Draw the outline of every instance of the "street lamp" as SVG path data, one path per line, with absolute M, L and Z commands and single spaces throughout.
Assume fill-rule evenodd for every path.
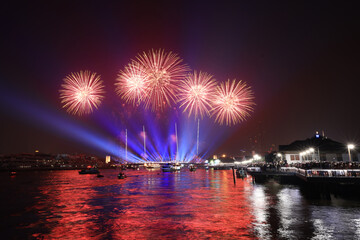
M 352 144 L 349 144 L 347 145 L 349 157 L 349 162 L 351 162 L 351 154 L 350 150 L 354 149 L 356 147 Z

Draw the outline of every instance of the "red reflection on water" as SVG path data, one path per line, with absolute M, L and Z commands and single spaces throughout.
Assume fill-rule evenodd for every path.
M 231 171 L 207 171 L 199 169 L 195 172 L 163 173 L 159 171 L 127 171 L 128 178 L 122 180 L 116 179 L 117 171 L 112 170 L 102 171 L 104 178 L 98 178 L 92 175 L 80 175 L 74 171 L 53 172 L 39 189 L 42 197 L 34 207 L 38 212 L 40 219 L 34 226 L 39 228 L 39 233 L 33 233 L 33 237 L 49 239 L 57 238 L 62 239 L 109 239 L 162 239 L 169 238 L 173 239 L 182 238 L 188 239 L 201 238 L 255 238 L 252 225 L 254 218 L 248 196 L 252 188 L 248 180 L 238 180 L 234 187 Z
M 246 187 L 251 188 L 249 181 L 239 181 L 235 187 L 233 184 L 232 173 L 224 171 L 207 172 L 199 170 L 196 174 L 183 176 L 181 173 L 169 174 L 173 183 L 172 187 L 167 187 L 163 193 L 159 193 L 159 183 L 155 181 L 151 181 L 147 189 L 151 197 L 145 199 L 136 197 L 131 199 L 132 204 L 137 207 L 126 213 L 126 219 L 118 218 L 114 224 L 116 228 L 121 229 L 115 236 L 120 238 L 125 235 L 131 239 L 142 238 L 158 239 L 161 238 L 185 238 L 190 239 L 212 237 L 225 238 L 245 236 L 246 237 L 254 237 L 251 223 L 253 219 L 245 191 Z M 188 188 L 178 186 L 183 184 L 188 186 Z
M 75 171 L 56 171 L 51 174 L 43 186 L 39 187 L 40 193 L 44 196 L 40 202 L 34 207 L 37 208 L 39 215 L 43 217 L 41 221 L 36 224 L 46 227 L 49 233 L 39 233 L 32 235 L 35 237 L 49 239 L 57 238 L 64 239 L 85 239 L 92 238 L 98 235 L 98 226 L 94 220 L 94 217 L 96 220 L 96 215 L 91 214 L 92 211 L 103 208 L 100 206 L 91 206 L 89 203 L 90 200 L 96 198 L 96 193 L 93 188 L 99 185 L 100 181 L 96 181 L 96 175 L 80 175 Z

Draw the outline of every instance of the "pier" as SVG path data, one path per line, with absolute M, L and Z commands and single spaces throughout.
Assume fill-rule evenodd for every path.
M 247 167 L 247 172 L 256 179 L 263 179 L 287 177 L 294 177 L 305 182 L 327 182 L 349 184 L 360 184 L 360 169 L 309 169 L 307 170 L 299 168 L 291 167 L 282 167 L 278 170 L 270 170 L 264 171 L 259 168 L 261 167 Z
M 271 179 L 275 180 L 281 184 L 295 184 L 300 186 L 305 194 L 312 195 L 324 195 L 328 198 L 330 197 L 330 193 L 337 195 L 343 195 L 356 197 L 360 197 L 360 169 L 304 169 L 292 167 L 282 167 L 278 170 L 272 169 L 264 171 L 259 167 L 249 167 L 247 170 L 248 174 L 251 175 L 256 183 L 263 183 Z
M 323 191 L 330 191 L 356 193 L 360 196 L 360 169 L 304 169 L 292 167 L 282 167 L 278 170 L 273 170 L 263 171 L 258 167 L 252 167 L 247 169 L 249 175 L 253 177 L 255 182 L 261 183 L 265 182 L 270 179 L 277 181 L 282 184 L 296 184 L 300 185 L 309 189 L 315 189 Z

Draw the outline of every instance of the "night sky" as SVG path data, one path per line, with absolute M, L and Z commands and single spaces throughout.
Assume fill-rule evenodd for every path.
M 95 131 L 102 131 L 96 121 L 96 114 L 82 117 L 70 116 L 60 107 L 59 90 L 63 78 L 69 73 L 87 69 L 100 73 L 106 86 L 107 95 L 99 110 L 103 112 L 116 110 L 119 116 L 127 111 L 113 91 L 115 79 L 119 70 L 140 52 L 160 48 L 177 53 L 191 68 L 212 73 L 218 81 L 236 79 L 246 81 L 254 92 L 256 105 L 253 114 L 244 122 L 230 129 L 230 133 L 211 153 L 227 153 L 238 154 L 242 150 L 268 151 L 272 147 L 313 136 L 316 130 L 323 131 L 329 138 L 342 142 L 360 144 L 359 112 L 360 108 L 359 67 L 359 13 L 354 1 L 266 1 L 228 2 L 192 1 L 175 4 L 171 1 L 115 1 L 100 1 L 93 3 L 74 1 L 50 1 L 44 2 L 28 1 L 24 3 L 2 3 L 0 19 L 1 30 L 0 45 L 0 84 L 1 90 L 0 117 L 0 153 L 11 153 L 32 152 L 36 149 L 47 153 L 70 152 L 94 153 L 93 149 L 66 136 L 36 120 L 37 111 L 24 103 L 30 103 L 32 107 L 48 109 L 64 117 L 78 122 Z M 34 114 L 23 114 L 23 107 Z

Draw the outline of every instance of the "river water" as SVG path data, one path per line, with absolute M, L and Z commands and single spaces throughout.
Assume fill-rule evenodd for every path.
M 7 173 L 0 173 L 0 189 L 1 239 L 360 239 L 360 200 L 346 200 L 332 197 L 331 199 L 306 199 L 298 186 L 280 185 L 275 182 L 260 184 L 253 183 L 251 176 L 234 184 L 231 170 L 206 170 L 198 169 L 195 173 L 185 170 L 175 173 L 163 173 L 159 170 L 150 171 L 144 170 L 126 170 L 127 179 L 117 179 L 118 170 L 102 170 L 103 178 L 98 178 L 94 175 L 79 175 L 77 171 L 53 171 L 21 172 L 12 177 Z

